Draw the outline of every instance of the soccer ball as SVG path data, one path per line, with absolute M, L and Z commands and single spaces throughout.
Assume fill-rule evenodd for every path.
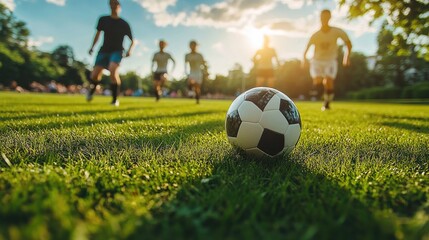
M 266 87 L 259 87 L 248 90 L 236 98 L 231 104 L 226 116 L 225 125 L 228 139 L 231 144 L 240 149 L 244 150 L 247 154 L 259 157 L 274 157 L 282 154 L 291 152 L 299 140 L 301 131 L 301 119 L 297 108 L 291 99 L 281 92 L 275 89 Z

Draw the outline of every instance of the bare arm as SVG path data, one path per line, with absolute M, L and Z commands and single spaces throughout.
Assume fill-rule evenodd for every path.
M 170 56 L 171 61 L 173 62 L 173 66 L 171 70 L 171 72 L 174 72 L 176 65 L 176 63 L 173 57 Z
M 347 51 L 344 55 L 343 62 L 343 66 L 350 66 L 350 56 L 352 48 L 352 44 L 350 40 L 348 41 L 345 42 L 345 43 L 347 47 Z
M 252 59 L 253 63 L 256 63 L 258 61 L 259 51 L 259 49 L 255 54 Z
M 152 59 L 151 70 L 153 72 L 155 72 L 154 68 L 155 64 L 155 59 L 154 58 Z
M 135 41 L 132 39 L 130 39 L 131 43 L 128 50 L 126 54 L 126 58 L 127 57 L 131 56 L 131 54 L 133 50 L 135 45 Z
M 188 62 L 186 58 L 185 59 L 185 64 L 184 68 L 185 72 L 185 75 L 189 75 L 188 72 Z
M 95 46 L 99 39 L 101 31 L 98 31 L 98 29 L 94 37 L 93 42 L 89 51 L 89 55 L 92 55 L 94 46 Z

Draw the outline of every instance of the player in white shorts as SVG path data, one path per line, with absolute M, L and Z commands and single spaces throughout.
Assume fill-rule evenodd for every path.
M 189 47 L 190 45 L 191 52 L 185 55 L 185 73 L 187 74 L 188 78 L 188 84 L 189 88 L 193 89 L 195 92 L 196 103 L 199 104 L 199 100 L 201 95 L 201 85 L 203 81 L 204 76 L 204 72 L 202 71 L 206 69 L 205 61 L 203 57 L 200 53 L 198 53 L 196 49 L 197 45 L 196 41 L 191 41 Z M 188 64 L 190 68 L 189 72 L 188 70 Z
M 347 49 L 343 59 L 343 66 L 350 66 L 350 55 L 352 47 L 351 41 L 345 32 L 339 28 L 328 25 L 331 17 L 331 14 L 329 10 L 323 10 L 320 15 L 321 21 L 321 28 L 311 36 L 304 52 L 303 63 L 305 67 L 308 62 L 306 56 L 311 45 L 314 45 L 314 56 L 310 63 L 310 74 L 313 79 L 313 89 L 312 94 L 317 96 L 317 86 L 323 83 L 324 91 L 324 104 L 321 110 L 326 110 L 330 109 L 330 102 L 333 101 L 334 95 L 334 80 L 336 77 L 338 68 L 337 63 L 337 54 L 338 48 L 337 41 L 339 37 L 346 45 Z
M 151 68 L 153 72 L 153 79 L 154 89 L 156 97 L 156 101 L 160 101 L 159 100 L 162 94 L 162 87 L 167 80 L 168 76 L 168 71 L 167 66 L 170 59 L 173 63 L 172 71 L 174 71 L 175 65 L 175 61 L 172 56 L 168 53 L 163 51 L 167 45 L 167 44 L 164 40 L 160 40 L 159 45 L 160 51 L 154 54 L 152 61 L 152 65 Z M 156 70 L 153 70 L 156 63 L 156 67 L 157 66 Z

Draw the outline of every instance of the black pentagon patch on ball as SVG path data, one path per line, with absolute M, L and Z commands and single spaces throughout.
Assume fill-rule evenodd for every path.
M 239 114 L 238 110 L 236 110 L 228 114 L 227 115 L 226 123 L 226 127 L 227 135 L 230 137 L 237 137 L 240 126 L 242 122 L 240 117 Z
M 263 89 L 258 89 L 250 90 L 246 93 L 245 100 L 253 102 L 261 111 L 264 111 L 265 108 L 268 103 L 275 94 L 277 93 L 272 90 L 268 89 L 261 88 Z
M 289 124 L 300 124 L 301 126 L 301 121 L 299 113 L 297 109 L 292 102 L 289 101 L 284 99 L 281 99 L 280 104 L 280 111 L 284 116 L 287 120 Z
M 263 133 L 258 144 L 258 148 L 269 155 L 273 156 L 276 155 L 281 152 L 284 148 L 284 135 L 268 129 L 264 129 Z

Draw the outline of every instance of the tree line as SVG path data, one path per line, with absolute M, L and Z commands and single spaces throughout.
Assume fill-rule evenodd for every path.
M 367 97 L 371 98 L 368 89 L 391 92 L 393 88 L 395 92 L 394 97 L 413 97 L 413 86 L 421 92 L 418 96 L 429 97 L 429 64 L 425 50 L 429 46 L 416 41 L 404 39 L 398 36 L 397 26 L 386 21 L 382 26 L 377 36 L 378 48 L 376 56 L 367 56 L 358 52 L 352 52 L 351 57 L 352 65 L 345 70 L 340 63 L 335 90 L 336 96 L 344 98 L 349 97 L 363 98 Z M 30 32 L 25 23 L 17 19 L 12 12 L 0 3 L 0 85 L 7 86 L 14 82 L 23 87 L 29 89 L 34 82 L 42 84 L 46 84 L 53 80 L 65 86 L 75 85 L 80 86 L 86 83 L 89 72 L 89 66 L 82 62 L 75 59 L 73 50 L 70 46 L 64 45 L 59 46 L 51 52 L 43 52 L 33 47 L 28 46 Z M 240 65 L 236 64 L 231 70 L 229 76 L 217 75 L 211 75 L 211 78 L 205 79 L 202 86 L 203 94 L 222 97 L 236 95 L 245 90 L 255 86 L 255 71 L 253 68 L 246 74 Z M 306 98 L 311 86 L 311 80 L 308 69 L 302 69 L 300 60 L 293 59 L 282 62 L 276 71 L 276 78 L 275 87 L 293 98 Z M 122 83 L 121 90 L 130 96 L 138 90 L 143 93 L 152 94 L 152 81 L 151 74 L 143 77 L 133 72 L 129 72 L 121 75 Z M 166 93 L 184 94 L 188 93 L 186 79 L 172 79 L 165 87 Z M 108 88 L 110 81 L 105 75 L 101 83 Z M 364 12 L 353 12 L 352 18 L 365 14 Z M 342 46 L 339 50 L 339 59 L 342 59 Z M 401 29 L 409 29 L 401 22 Z M 356 11 L 356 6 L 352 4 L 351 9 Z M 413 35 L 408 31 L 404 31 L 415 37 L 418 32 Z M 413 28 L 419 23 L 414 22 Z M 427 90 L 428 95 L 423 94 Z

